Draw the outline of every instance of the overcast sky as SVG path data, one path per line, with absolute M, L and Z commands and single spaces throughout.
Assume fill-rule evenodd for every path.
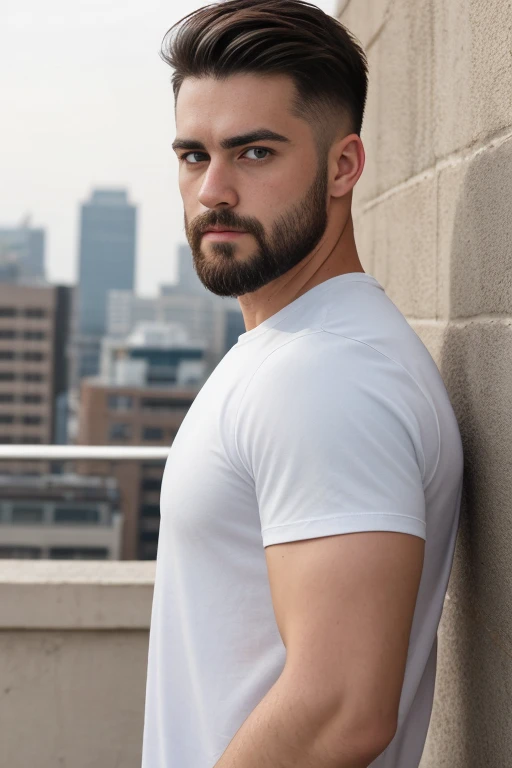
M 143 0 L 0 0 L 0 226 L 16 225 L 29 213 L 33 224 L 47 229 L 47 276 L 53 282 L 72 283 L 77 279 L 79 204 L 89 198 L 92 187 L 127 187 L 131 201 L 138 206 L 136 290 L 143 295 L 156 295 L 159 283 L 175 280 L 175 245 L 184 241 L 182 204 L 177 185 L 177 163 L 170 146 L 175 134 L 170 69 L 158 56 L 162 36 L 175 21 L 206 2 Z M 333 14 L 336 0 L 322 0 L 316 5 Z

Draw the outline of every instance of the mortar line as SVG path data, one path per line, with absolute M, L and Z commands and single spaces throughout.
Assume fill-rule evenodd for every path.
M 497 148 L 501 146 L 512 139 L 512 132 L 508 126 L 505 132 L 502 130 L 486 138 L 485 143 L 479 145 L 473 144 L 470 148 L 466 147 L 462 149 L 457 150 L 444 158 L 439 159 L 434 165 L 403 181 L 371 199 L 363 203 L 358 208 L 363 212 L 370 210 L 377 205 L 402 192 L 432 178 L 447 168 L 454 168 L 464 163 L 474 159 L 489 149 Z

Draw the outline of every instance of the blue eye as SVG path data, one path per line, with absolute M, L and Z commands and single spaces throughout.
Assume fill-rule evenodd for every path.
M 248 152 L 262 152 L 267 153 L 267 155 L 271 153 L 270 150 L 260 147 L 254 147 L 249 149 L 245 151 Z M 256 160 L 261 160 L 266 159 L 266 157 L 257 157 Z
M 179 159 L 187 164 L 197 164 L 202 162 L 207 153 L 196 151 L 189 151 L 181 154 Z M 265 153 L 265 157 L 248 158 L 259 162 L 266 160 L 268 156 L 274 154 L 273 150 L 261 147 L 253 147 L 245 150 L 243 154 L 245 156 L 248 152 Z M 197 158 L 198 155 L 200 159 L 191 160 L 187 159 L 191 156 Z

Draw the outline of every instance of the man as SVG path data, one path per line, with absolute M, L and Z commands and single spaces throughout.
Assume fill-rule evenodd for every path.
M 363 170 L 364 152 L 360 136 L 367 86 L 367 66 L 363 51 L 344 27 L 314 6 L 294 0 L 232 0 L 202 8 L 181 21 L 165 39 L 164 58 L 172 66 L 177 134 L 173 147 L 180 159 L 179 184 L 184 206 L 186 231 L 198 276 L 210 292 L 239 298 L 246 329 L 200 390 L 171 447 L 162 482 L 160 529 L 149 648 L 142 768 L 415 768 L 419 765 L 431 714 L 436 669 L 437 631 L 453 558 L 458 522 L 462 474 L 462 453 L 458 427 L 443 383 L 432 358 L 375 278 L 365 273 L 358 258 L 351 215 L 352 190 Z

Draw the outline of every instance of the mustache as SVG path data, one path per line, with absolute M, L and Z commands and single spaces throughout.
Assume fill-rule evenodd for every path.
M 259 221 L 255 219 L 239 217 L 230 210 L 222 210 L 218 211 L 209 211 L 204 214 L 197 216 L 193 221 L 189 223 L 187 229 L 191 238 L 198 243 L 205 231 L 212 227 L 232 229 L 247 232 L 259 239 L 266 237 L 264 228 Z

